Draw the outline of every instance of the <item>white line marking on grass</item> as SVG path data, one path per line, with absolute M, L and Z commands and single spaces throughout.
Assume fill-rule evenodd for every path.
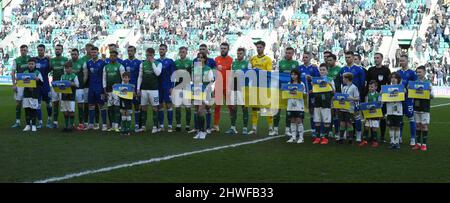
M 69 179 L 77 177 L 84 176 L 97 173 L 108 172 L 114 170 L 131 167 L 141 165 L 168 160 L 181 157 L 202 153 L 230 148 L 237 147 L 245 145 L 253 144 L 270 140 L 278 138 L 285 137 L 285 135 L 278 135 L 280 136 L 275 136 L 244 142 L 232 144 L 200 150 L 182 153 L 180 154 L 170 155 L 162 157 L 152 158 L 147 160 L 143 160 L 130 163 L 122 164 L 119 165 L 92 170 L 88 170 L 81 172 L 68 174 L 63 176 L 57 177 L 53 177 L 41 180 L 33 181 L 33 183 L 44 183 L 55 182 Z M 312 130 L 307 130 L 304 132 L 308 132 Z
M 437 107 L 446 106 L 450 105 L 450 103 L 443 103 L 445 104 L 440 104 L 431 106 L 431 108 Z

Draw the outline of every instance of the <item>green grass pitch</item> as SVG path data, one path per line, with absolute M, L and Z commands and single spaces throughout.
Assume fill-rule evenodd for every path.
M 429 148 L 427 152 L 409 150 L 409 127 L 406 123 L 403 147 L 398 151 L 389 150 L 387 144 L 383 144 L 377 149 L 331 143 L 325 146 L 312 145 L 308 138 L 304 144 L 286 144 L 287 136 L 245 145 L 201 153 L 129 167 L 62 180 L 62 182 L 450 182 L 450 143 L 449 139 L 450 131 L 450 106 L 432 107 L 429 143 Z M 267 126 L 265 119 L 259 121 L 259 136 L 229 136 L 222 134 L 212 134 L 202 141 L 191 139 L 194 135 L 183 132 L 169 134 L 163 133 L 152 136 L 149 131 L 144 134 L 133 134 L 129 137 L 123 137 L 116 133 L 106 133 L 99 131 L 64 133 L 60 130 L 43 129 L 34 134 L 22 132 L 22 129 L 11 129 L 10 125 L 14 122 L 15 108 L 11 87 L 0 85 L 0 182 L 29 182 L 76 173 L 161 157 L 266 138 Z M 229 126 L 229 118 L 224 107 L 221 119 L 221 131 L 225 131 Z M 450 99 L 434 99 L 431 105 L 448 104 Z M 309 119 L 305 119 L 308 128 Z M 47 117 L 44 110 L 43 118 Z M 306 139 L 311 135 L 307 132 Z M 63 118 L 60 114 L 60 124 Z M 284 132 L 284 123 L 281 128 Z M 239 132 L 242 126 L 238 126 Z

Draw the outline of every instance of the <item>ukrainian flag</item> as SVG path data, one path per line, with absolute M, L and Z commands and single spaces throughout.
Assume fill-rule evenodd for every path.
M 397 102 L 404 101 L 405 99 L 405 90 L 403 86 L 401 85 L 383 85 L 381 90 L 382 98 L 382 102 Z
M 207 97 L 206 85 L 202 84 L 203 85 L 193 85 L 191 86 L 191 90 L 183 90 L 183 97 L 186 99 L 193 100 L 197 100 L 206 101 Z
M 113 86 L 113 93 L 121 98 L 129 100 L 132 100 L 134 95 L 134 85 L 130 84 L 116 84 L 114 85 Z
M 18 73 L 17 76 L 17 85 L 18 87 L 29 88 L 36 88 L 36 75 L 32 73 Z
M 260 108 L 275 109 L 282 109 L 287 107 L 287 100 L 282 100 L 282 92 L 279 88 L 290 81 L 290 74 L 288 73 L 271 72 L 259 69 L 246 69 L 242 71 L 248 75 L 248 71 L 254 71 L 256 74 L 256 82 L 254 77 L 247 82 L 246 82 L 244 87 L 242 87 L 242 91 L 244 96 L 244 102 L 246 107 Z
M 429 100 L 430 98 L 431 85 L 430 82 L 424 82 L 414 81 L 410 81 L 408 85 L 408 97 L 410 98 L 421 99 L 425 99 Z
M 333 103 L 333 108 L 335 109 L 350 110 L 350 106 L 349 96 L 348 94 L 340 93 L 336 93 L 334 94 Z
M 57 93 L 69 94 L 73 94 L 71 86 L 71 82 L 66 80 L 62 81 L 53 81 L 52 84 L 53 90 Z
M 313 93 L 315 93 L 328 92 L 333 91 L 331 84 L 329 82 L 327 77 L 313 77 L 312 79 L 313 89 Z
M 384 117 L 383 116 L 382 110 L 382 106 L 381 102 L 371 102 L 367 103 L 361 103 L 359 106 L 359 108 L 362 112 L 365 119 L 378 118 Z
M 304 91 L 305 93 L 305 88 L 303 84 L 283 84 L 281 89 L 282 91 L 282 98 L 285 99 L 303 99 Z

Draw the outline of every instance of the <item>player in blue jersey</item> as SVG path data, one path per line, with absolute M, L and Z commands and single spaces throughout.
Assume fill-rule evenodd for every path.
M 354 61 L 354 52 L 350 51 L 346 51 L 345 54 L 346 65 L 342 67 L 339 73 L 341 81 L 342 81 L 342 75 L 347 72 L 349 72 L 353 74 L 354 78 L 353 77 L 353 82 L 360 92 L 363 92 L 365 87 L 365 76 L 366 78 L 365 72 L 361 66 L 355 64 Z
M 306 87 L 306 91 L 308 92 L 308 110 L 310 114 L 310 123 L 313 137 L 315 134 L 316 136 L 314 123 L 313 119 L 314 105 L 312 94 L 312 77 L 319 77 L 320 75 L 318 68 L 315 65 L 311 64 L 311 58 L 312 54 L 309 52 L 304 52 L 302 58 L 302 62 L 304 63 L 297 68 L 297 69 L 300 73 L 302 82 L 304 83 Z
M 175 87 L 175 83 L 171 79 L 172 74 L 174 73 L 176 68 L 175 63 L 172 59 L 166 58 L 167 49 L 168 49 L 167 45 L 161 44 L 159 47 L 159 52 L 160 58 L 155 61 L 162 64 L 162 69 L 161 73 L 159 77 L 159 100 L 160 105 L 158 114 L 158 118 L 160 127 L 159 129 L 164 130 L 164 107 L 167 111 L 168 123 L 168 131 L 169 133 L 173 131 L 172 125 L 173 119 L 173 111 L 171 97 L 171 90 Z
M 408 98 L 407 91 L 406 93 L 405 100 L 403 103 L 403 114 L 407 116 L 409 120 L 410 126 L 411 139 L 410 144 L 413 148 L 415 146 L 416 126 L 416 122 L 414 116 L 414 101 L 412 98 Z M 401 78 L 401 84 L 406 88 L 407 88 L 409 81 L 416 81 L 418 78 L 416 72 L 409 68 L 408 62 L 408 56 L 406 55 L 401 55 L 400 57 L 399 64 L 401 69 L 397 71 Z M 403 122 L 402 122 L 400 130 L 400 143 L 402 142 L 401 140 L 402 136 Z
M 216 69 L 217 65 L 214 59 L 209 57 L 208 56 L 208 52 L 209 54 L 208 48 L 206 44 L 201 44 L 199 47 L 199 53 L 204 54 L 207 56 L 206 63 L 206 65 L 212 69 Z M 212 130 L 215 131 L 219 131 L 219 128 L 217 128 L 211 129 L 211 108 L 210 104 L 207 104 L 206 107 L 206 130 L 207 134 L 210 134 Z M 194 65 L 197 62 L 199 62 L 198 57 L 193 60 Z M 196 124 L 196 117 L 195 113 L 197 112 L 194 112 L 194 124 Z M 196 125 L 194 129 L 198 129 Z
M 216 64 L 215 60 L 213 58 L 207 57 L 206 65 L 211 68 L 214 69 L 215 69 L 217 65 Z M 199 47 L 199 53 L 203 53 L 207 55 L 208 55 L 208 49 L 206 44 L 201 44 Z M 197 57 L 193 60 L 194 64 L 195 62 L 199 62 Z
M 368 72 L 366 68 L 363 67 L 362 62 L 362 58 L 360 54 L 356 53 L 354 55 L 354 63 L 355 65 L 360 67 L 364 73 L 364 77 L 366 80 Z M 364 88 L 362 92 L 360 89 L 360 101 L 364 101 L 366 94 L 366 81 L 363 81 L 364 85 Z
M 50 61 L 50 57 L 46 56 L 45 55 L 46 46 L 42 44 L 37 45 L 38 57 L 36 57 L 36 67 L 40 72 L 43 78 L 43 84 L 40 88 L 39 93 L 40 91 L 39 98 L 39 107 L 37 111 L 37 117 L 39 121 L 38 120 L 37 128 L 41 128 L 42 126 L 42 116 L 41 103 L 42 99 L 46 103 L 47 115 L 48 117 L 46 127 L 49 128 L 53 128 L 52 117 L 52 103 L 50 95 L 51 91 L 50 86 L 48 75 L 52 70 L 51 71 Z
M 110 51 L 115 51 L 120 52 L 117 50 L 118 48 L 116 44 L 109 44 L 108 47 L 110 53 L 112 52 Z M 124 61 L 123 59 L 119 58 L 116 59 L 119 64 L 124 65 L 123 61 Z M 109 64 L 110 62 L 110 58 L 106 58 L 105 60 L 106 64 Z
M 355 55 L 353 51 L 346 51 L 345 54 L 346 65 L 342 67 L 339 73 L 340 79 L 341 82 L 343 79 L 343 74 L 348 72 L 353 74 L 353 78 L 352 83 L 357 87 L 360 93 L 364 92 L 366 79 L 365 78 L 365 72 L 362 67 L 359 66 L 354 64 L 354 55 Z M 359 142 L 361 141 L 362 131 L 362 125 L 361 116 L 358 110 L 357 111 L 358 106 L 356 104 L 355 109 L 355 115 L 354 120 L 355 124 L 354 124 L 356 132 L 357 137 L 356 141 Z
M 87 130 L 88 126 L 89 109 L 88 98 L 88 92 L 89 88 L 87 83 L 85 83 L 84 86 L 84 90 L 82 94 L 81 95 L 77 93 L 77 97 L 82 96 L 84 104 L 83 107 L 83 119 L 84 123 L 83 126 L 79 126 L 79 130 Z M 82 70 L 85 66 L 84 65 L 91 57 L 90 53 L 92 48 L 94 47 L 94 45 L 90 43 L 89 43 L 85 45 L 84 54 L 85 55 L 80 58 L 82 65 Z M 94 129 L 99 129 L 99 121 L 100 113 L 97 105 L 95 112 L 95 122 Z M 88 82 L 83 80 L 84 76 L 79 78 L 80 82 Z
M 84 74 L 84 81 L 89 80 L 88 88 L 89 88 L 88 94 L 89 112 L 89 124 L 88 129 L 93 129 L 94 127 L 95 108 L 98 104 L 100 111 L 101 117 L 103 122 L 102 131 L 107 131 L 106 119 L 107 115 L 106 109 L 104 103 L 106 96 L 106 92 L 104 87 L 103 89 L 103 70 L 106 63 L 104 60 L 98 58 L 99 51 L 98 47 L 93 47 L 90 53 L 91 55 L 91 59 L 87 61 L 83 68 Z
M 136 58 L 135 56 L 136 52 L 136 48 L 133 46 L 129 46 L 127 49 L 128 55 L 128 59 L 125 59 L 122 63 L 122 64 L 125 68 L 126 72 L 130 72 L 130 84 L 134 84 L 136 88 L 139 75 L 140 67 L 142 61 Z M 140 97 L 138 97 L 136 93 L 135 95 L 136 95 L 133 99 L 134 113 L 135 111 L 134 117 L 135 115 L 135 132 L 141 132 L 142 122 L 142 116 L 140 113 Z

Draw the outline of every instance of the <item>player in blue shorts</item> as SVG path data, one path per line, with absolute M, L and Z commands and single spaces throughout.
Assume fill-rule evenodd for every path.
M 45 55 L 46 47 L 42 44 L 37 45 L 38 57 L 36 57 L 36 69 L 40 71 L 41 74 L 43 79 L 43 85 L 40 87 L 39 92 L 40 92 L 38 102 L 39 100 L 39 107 L 37 110 L 37 117 L 39 121 L 38 120 L 37 128 L 41 128 L 43 123 L 42 121 L 41 100 L 45 101 L 46 105 L 48 120 L 47 118 L 47 123 L 46 127 L 49 128 L 53 128 L 52 117 L 52 103 L 50 95 L 50 85 L 48 76 L 49 74 L 52 70 L 50 64 L 50 57 L 46 56 Z
M 159 77 L 159 100 L 160 105 L 159 108 L 158 117 L 160 128 L 158 129 L 164 130 L 164 107 L 167 111 L 168 123 L 168 131 L 169 133 L 173 131 L 172 125 L 173 119 L 173 113 L 171 97 L 171 92 L 175 85 L 175 84 L 171 79 L 172 74 L 175 72 L 175 62 L 171 59 L 166 57 L 168 46 L 162 43 L 159 47 L 159 52 L 160 58 L 155 61 L 161 63 L 162 67 L 161 73 Z
M 139 75 L 140 67 L 142 61 L 136 58 L 135 56 L 136 52 L 136 48 L 133 46 L 129 46 L 127 49 L 128 55 L 128 59 L 125 59 L 122 64 L 125 68 L 126 72 L 130 72 L 130 84 L 134 84 L 136 88 Z M 134 112 L 135 120 L 135 132 L 141 132 L 143 124 L 142 123 L 142 116 L 140 113 L 140 98 L 137 93 L 133 95 L 136 95 L 133 99 Z
M 316 65 L 311 64 L 311 60 L 312 54 L 309 52 L 304 52 L 302 57 L 302 61 L 304 63 L 297 68 L 301 75 L 301 81 L 305 84 L 307 95 L 308 93 L 308 109 L 310 116 L 310 122 L 311 128 L 313 133 L 311 134 L 315 135 L 315 127 L 313 117 L 314 107 L 314 103 L 312 93 L 312 77 L 320 77 L 320 74 L 318 69 Z M 320 132 L 320 129 L 317 131 Z
M 88 92 L 89 114 L 89 124 L 88 129 L 93 129 L 94 127 L 95 108 L 98 104 L 100 111 L 101 117 L 103 122 L 102 131 L 107 131 L 106 119 L 107 115 L 106 110 L 104 103 L 106 96 L 106 92 L 103 86 L 103 70 L 106 63 L 104 60 L 98 58 L 99 51 L 98 47 L 93 47 L 90 52 L 91 58 L 85 65 L 83 69 L 84 73 L 84 81 L 87 81 L 89 78 Z
M 415 144 L 416 130 L 416 122 L 414 116 L 414 101 L 412 98 L 408 98 L 408 95 L 406 91 L 405 99 L 406 98 L 404 102 L 403 103 L 403 114 L 407 116 L 409 120 L 410 126 L 411 139 L 410 142 L 411 147 L 414 147 L 416 143 Z M 416 81 L 418 78 L 416 72 L 409 68 L 408 63 L 408 56 L 406 55 L 401 55 L 400 57 L 399 64 L 401 68 L 401 69 L 397 71 L 401 78 L 401 84 L 406 88 L 407 88 L 409 81 Z M 402 143 L 402 140 L 403 122 L 400 128 L 400 143 Z

